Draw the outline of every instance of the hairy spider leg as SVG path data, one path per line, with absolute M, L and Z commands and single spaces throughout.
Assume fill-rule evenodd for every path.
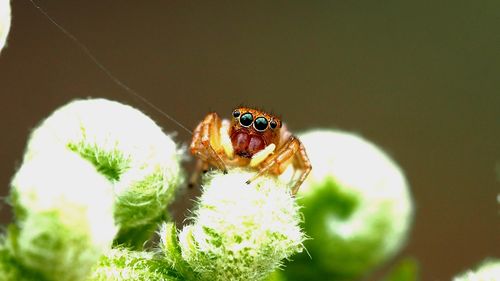
M 253 181 L 267 172 L 272 168 L 278 167 L 278 170 L 282 170 L 279 166 L 283 164 L 292 159 L 294 167 L 301 169 L 301 175 L 298 181 L 294 185 L 292 189 L 292 195 L 295 195 L 303 181 L 304 181 L 311 169 L 311 166 L 306 154 L 304 148 L 299 140 L 292 135 L 288 140 L 281 148 L 278 152 L 264 161 L 262 165 L 257 174 L 247 181 L 246 183 L 249 184 Z
M 208 169 L 208 164 L 205 160 L 199 159 L 197 159 L 195 168 L 191 175 L 188 183 L 188 187 L 191 188 L 197 185 L 200 178 L 202 172 L 205 173 Z M 200 158 L 202 157 L 200 156 L 199 156 Z
M 300 147 L 297 154 L 295 154 L 294 160 L 292 165 L 296 168 L 302 171 L 300 176 L 296 183 L 295 184 L 292 190 L 292 194 L 295 195 L 298 191 L 300 187 L 307 177 L 311 171 L 312 167 L 312 166 L 306 152 L 305 148 L 301 142 L 299 142 Z
M 197 181 L 202 171 L 208 168 L 208 165 L 211 164 L 217 167 L 225 173 L 227 173 L 227 169 L 226 165 L 218 152 L 223 149 L 220 143 L 220 134 L 221 120 L 217 114 L 218 113 L 209 113 L 199 125 L 198 125 L 193 133 L 193 138 L 190 147 L 191 152 L 199 157 L 199 159 L 195 170 L 191 178 L 190 185 L 194 185 Z

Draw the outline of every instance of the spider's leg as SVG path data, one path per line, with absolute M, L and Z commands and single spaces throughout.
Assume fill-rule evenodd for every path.
M 261 176 L 272 168 L 278 165 L 282 164 L 293 157 L 298 151 L 300 146 L 300 142 L 295 137 L 291 136 L 288 140 L 277 153 L 270 157 L 269 160 L 265 160 L 263 164 L 257 173 L 257 174 L 247 181 L 245 182 L 248 184 L 254 180 Z
M 201 170 L 203 166 L 208 166 L 207 156 L 201 152 L 203 151 L 201 144 L 201 131 L 204 123 L 202 120 L 197 126 L 193 132 L 193 137 L 190 145 L 190 149 L 191 153 L 197 157 L 196 164 L 193 172 L 190 177 L 188 184 L 188 187 L 191 188 L 197 185 L 200 175 Z
M 305 180 L 309 174 L 312 168 L 312 166 L 307 155 L 304 147 L 302 143 L 298 143 L 300 144 L 299 149 L 295 155 L 294 159 L 293 166 L 301 170 L 301 174 L 299 178 L 296 182 L 292 189 L 292 195 L 295 195 L 299 189 L 302 184 Z
M 221 120 L 216 113 L 208 114 L 203 123 L 201 134 L 201 144 L 205 149 L 208 154 L 209 159 L 221 170 L 225 173 L 227 173 L 227 168 L 222 158 L 218 152 L 221 146 L 220 141 L 220 134 Z M 214 147 L 214 145 L 217 149 L 217 152 Z
M 300 178 L 296 182 L 292 188 L 292 195 L 295 195 L 303 182 L 311 171 L 311 165 L 306 153 L 303 145 L 296 137 L 290 136 L 289 140 L 285 143 L 278 153 L 273 156 L 269 160 L 265 161 L 266 163 L 258 172 L 256 175 L 246 182 L 248 184 L 268 171 L 272 168 L 277 166 L 279 171 L 285 170 L 279 165 L 285 164 L 289 160 L 293 158 L 293 163 L 294 167 L 300 169 L 301 173 Z
M 220 134 L 221 120 L 216 113 L 209 113 L 202 122 L 199 123 L 193 133 L 193 138 L 190 147 L 191 153 L 195 155 L 205 163 L 205 165 L 211 164 L 225 172 L 227 171 L 226 165 L 218 152 L 221 148 L 220 139 Z
M 205 161 L 201 159 L 198 159 L 196 163 L 196 165 L 193 172 L 190 177 L 188 184 L 188 187 L 191 188 L 197 185 L 200 178 L 201 173 L 203 173 L 207 171 L 208 167 L 208 162 Z

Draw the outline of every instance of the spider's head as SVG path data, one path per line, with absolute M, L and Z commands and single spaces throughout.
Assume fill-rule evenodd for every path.
M 242 107 L 240 107 L 233 110 L 232 115 L 231 127 L 229 132 L 235 153 L 240 156 L 250 158 L 257 152 L 261 150 L 271 143 L 278 145 L 280 136 L 280 130 L 282 126 L 282 122 L 277 117 L 257 109 Z
M 233 110 L 232 115 L 233 119 L 232 124 L 233 128 L 238 129 L 244 128 L 256 134 L 260 134 L 262 135 L 268 133 L 274 134 L 279 132 L 280 127 L 281 129 L 282 123 L 277 117 L 267 113 L 260 110 L 249 108 L 244 107 L 240 107 Z

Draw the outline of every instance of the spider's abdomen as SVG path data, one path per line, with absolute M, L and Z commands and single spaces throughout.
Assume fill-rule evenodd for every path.
M 231 135 L 231 139 L 233 147 L 235 154 L 241 157 L 250 158 L 256 153 L 261 150 L 265 148 L 266 145 L 263 137 L 259 135 L 253 134 L 249 134 L 248 132 L 239 130 L 241 131 L 236 131 Z

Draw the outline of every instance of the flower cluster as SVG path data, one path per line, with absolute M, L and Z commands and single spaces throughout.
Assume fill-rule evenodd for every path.
M 184 151 L 148 117 L 132 107 L 102 99 L 91 99 L 71 102 L 57 110 L 37 127 L 31 134 L 22 163 L 11 184 L 10 202 L 15 214 L 15 220 L 0 240 L 0 275 L 9 280 L 138 280 L 260 280 L 279 267 L 284 260 L 303 250 L 304 235 L 301 231 L 299 209 L 286 184 L 273 177 L 264 177 L 250 186 L 245 184 L 243 178 L 251 177 L 248 171 L 234 170 L 226 175 L 214 173 L 203 180 L 204 191 L 197 204 L 192 221 L 179 231 L 174 227 L 166 210 L 183 182 L 184 175 L 180 163 Z M 144 249 L 145 242 L 150 241 L 160 229 L 162 241 L 156 248 Z
M 102 99 L 90 99 L 72 102 L 56 111 L 32 131 L 21 165 L 12 180 L 9 200 L 16 218 L 0 236 L 0 281 L 88 281 L 157 280 L 172 281 L 195 280 L 260 280 L 275 281 L 298 280 L 358 280 L 393 257 L 405 244 L 413 218 L 413 203 L 405 176 L 396 163 L 374 144 L 356 135 L 329 129 L 312 131 L 299 135 L 314 168 L 295 199 L 290 193 L 289 172 L 279 177 L 263 176 L 249 186 L 243 182 L 255 173 L 244 169 L 234 169 L 225 174 L 214 171 L 202 179 L 203 192 L 185 226 L 178 230 L 166 210 L 185 180 L 180 162 L 185 152 L 148 117 L 132 107 Z M 454 280 L 497 280 L 500 270 L 498 259 L 482 262 L 478 269 L 458 275 Z M 384 280 L 417 280 L 418 265 L 413 258 L 404 258 Z M 10 0 L 0 0 L 0 52 L 5 45 L 11 22 Z M 155 245 L 146 249 L 146 242 Z M 156 232 L 161 239 L 153 239 Z
M 15 213 L 15 220 L 0 237 L 0 275 L 4 280 L 81 281 L 114 280 L 163 280 L 172 281 L 195 280 L 353 280 L 362 277 L 394 256 L 404 245 L 412 222 L 413 206 L 408 184 L 400 168 L 377 146 L 356 135 L 332 130 L 316 130 L 299 135 L 309 154 L 313 170 L 295 198 L 290 194 L 290 172 L 280 177 L 264 176 L 249 184 L 244 182 L 255 172 L 240 168 L 231 169 L 227 175 L 217 171 L 206 174 L 202 180 L 202 192 L 184 226 L 177 229 L 166 210 L 183 184 L 185 175 L 181 168 L 184 151 L 148 117 L 132 107 L 103 99 L 90 99 L 71 102 L 57 110 L 40 124 L 31 134 L 22 163 L 12 180 L 9 201 Z M 405 259 L 386 280 L 416 280 L 417 266 L 413 259 Z M 456 280 L 475 280 L 476 276 L 496 275 L 497 264 L 487 263 L 475 272 L 466 272 Z

